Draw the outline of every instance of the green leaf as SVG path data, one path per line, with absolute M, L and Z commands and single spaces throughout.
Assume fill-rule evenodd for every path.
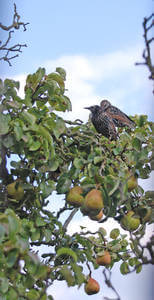
M 32 97 L 33 93 L 32 89 L 28 88 L 27 88 L 25 92 L 25 96 L 24 103 L 26 106 L 31 107 L 32 105 Z
M 38 82 L 40 82 L 44 76 L 46 71 L 45 68 L 41 68 L 41 67 L 36 71 L 35 75 L 36 73 Z
M 5 87 L 14 88 L 18 89 L 19 91 L 20 83 L 21 82 L 13 80 L 9 79 L 5 79 L 4 83 Z
M 64 90 L 65 87 L 63 78 L 58 74 L 56 73 L 52 73 L 48 74 L 48 75 L 46 79 L 48 81 L 49 80 L 50 82 L 51 79 L 56 81 L 59 85 L 62 90 Z
M 135 150 L 140 151 L 141 149 L 142 144 L 140 140 L 138 138 L 134 138 L 132 141 L 132 145 Z
M 140 263 L 140 265 L 136 267 L 136 272 L 137 274 L 141 272 L 142 270 L 142 265 Z
M 14 136 L 9 134 L 10 135 L 8 135 L 4 138 L 3 139 L 3 144 L 6 148 L 10 148 L 11 147 L 15 144 L 15 140 Z
M 36 300 L 40 299 L 40 293 L 34 289 L 31 289 L 27 294 L 27 298 L 30 300 Z
M 115 148 L 114 147 L 113 152 L 116 156 L 117 155 L 121 152 L 121 148 L 119 147 Z
M 16 262 L 16 261 L 18 257 L 18 249 L 13 249 L 13 250 L 9 252 L 7 258 L 7 262 L 6 263 L 8 268 L 12 268 Z
M 21 223 L 20 225 L 20 220 L 15 214 L 12 210 L 8 209 L 6 210 L 8 211 L 6 211 L 8 215 L 9 231 L 11 235 L 15 235 L 16 233 L 20 231 L 20 227 Z
M 73 258 L 74 262 L 77 262 L 77 255 L 76 254 L 72 249 L 63 247 L 64 248 L 61 248 L 57 250 L 57 254 L 56 258 L 58 258 L 60 256 L 71 256 Z
M 67 191 L 68 193 L 68 191 L 70 187 L 72 182 L 69 178 L 67 173 L 65 173 L 61 175 L 58 181 L 56 189 L 58 194 L 65 194 Z
M 104 236 L 108 235 L 107 234 L 107 232 L 105 228 L 101 227 L 100 227 L 98 231 L 99 232 Z
M 38 216 L 36 218 L 36 226 L 39 227 L 45 226 L 47 224 L 42 217 Z
M 128 262 L 131 267 L 133 267 L 136 263 L 136 258 L 132 257 L 134 258 L 130 258 Z
M 69 268 L 70 267 L 64 266 L 63 266 L 60 271 L 60 272 L 66 281 L 68 286 L 73 286 L 75 283 L 75 281 L 71 271 Z
M 3 241 L 5 233 L 5 229 L 3 225 L 0 224 L 0 243 Z
M 41 145 L 42 144 L 38 141 L 34 141 L 34 139 L 30 145 L 29 150 L 31 151 L 35 151 L 39 149 Z
M 60 74 L 64 81 L 65 79 L 66 81 L 66 72 L 63 68 L 59 67 L 57 67 L 56 70 L 56 72 Z
M 60 135 L 66 131 L 66 127 L 64 122 L 61 118 L 57 118 L 55 125 L 53 128 L 53 131 L 56 138 L 59 138 Z
M 72 263 L 71 261 L 71 265 L 74 272 L 75 278 L 79 286 L 81 286 L 81 284 L 85 282 L 85 277 L 83 273 L 82 274 L 83 268 L 83 267 L 76 264 L 77 263 Z
M 48 196 L 52 194 L 53 190 L 55 190 L 55 184 L 53 180 L 51 185 L 51 181 L 49 186 L 47 183 L 43 182 L 40 184 L 40 188 L 43 194 L 43 197 L 47 198 Z
M 21 141 L 20 140 L 23 134 L 23 130 L 19 123 L 17 123 L 19 122 L 15 123 L 14 130 L 16 137 L 17 141 Z
M 94 164 L 98 164 L 98 163 L 102 162 L 103 158 L 102 156 L 95 156 L 94 159 Z
M 118 228 L 116 228 L 112 230 L 111 229 L 110 236 L 112 239 L 117 239 L 118 235 L 119 237 L 120 231 Z
M 129 273 L 129 266 L 127 262 L 123 262 L 120 267 L 120 270 L 121 274 L 125 275 L 125 274 Z
M 3 135 L 8 133 L 9 129 L 9 123 L 11 120 L 11 119 L 10 115 L 6 114 L 5 115 L 1 113 L 0 114 L 0 135 Z
M 36 117 L 32 114 L 26 111 L 23 111 L 21 114 L 22 118 L 31 125 L 34 125 L 36 122 Z
M 52 172 L 57 170 L 58 166 L 59 168 L 59 162 L 57 158 L 56 160 L 56 156 L 54 159 L 49 161 L 48 170 L 52 171 Z
M 114 186 L 110 192 L 109 191 L 109 196 L 113 195 L 115 191 L 119 188 L 120 182 L 120 180 L 116 180 L 116 182 Z
M 0 291 L 4 294 L 8 291 L 9 285 L 9 280 L 6 278 L 0 278 Z
M 47 138 L 47 142 L 48 141 L 50 145 L 53 145 L 53 141 L 52 137 L 49 132 L 48 129 L 47 130 L 44 126 L 40 125 L 39 124 L 39 128 L 38 131 L 39 135 L 43 136 L 46 140 Z
M 16 293 L 15 289 L 12 288 L 12 286 L 10 289 L 9 287 L 9 290 L 7 294 L 7 299 L 15 300 L 18 298 L 17 291 Z M 25 300 L 22 298 L 20 298 L 20 300 Z
M 83 161 L 84 160 L 76 157 L 73 162 L 74 166 L 78 169 L 82 169 L 84 165 Z

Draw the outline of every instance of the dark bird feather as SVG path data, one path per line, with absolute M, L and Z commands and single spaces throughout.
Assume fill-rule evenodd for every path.
M 97 105 L 93 105 L 95 106 L 85 107 L 85 109 L 89 109 L 91 112 L 91 121 L 93 124 L 97 132 L 102 134 L 104 136 L 111 139 L 112 140 L 116 140 L 117 138 L 117 134 L 116 130 L 115 125 L 111 117 L 104 111 L 103 111 L 101 107 Z
M 111 105 L 111 103 L 107 100 L 102 100 L 100 104 L 101 109 L 102 107 L 103 112 L 107 113 L 109 117 L 110 116 L 112 118 L 115 125 L 115 126 L 119 127 L 123 127 L 128 126 L 130 128 L 134 128 L 135 126 L 135 122 L 129 118 L 126 114 L 116 107 Z

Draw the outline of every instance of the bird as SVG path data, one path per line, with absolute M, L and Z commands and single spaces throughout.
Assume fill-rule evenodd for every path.
M 94 106 L 86 107 L 84 108 L 87 109 L 91 111 L 91 121 L 93 124 L 97 132 L 102 134 L 104 136 L 111 139 L 112 140 L 116 140 L 117 138 L 117 134 L 115 125 L 111 117 L 105 112 L 103 110 L 99 105 L 92 105 Z
M 118 108 L 117 107 L 112 105 L 108 100 L 102 100 L 100 103 L 100 107 L 102 108 L 103 112 L 107 113 L 107 115 L 111 117 L 116 127 L 124 127 L 126 126 L 130 128 L 134 128 L 135 126 L 135 122 L 130 118 L 123 112 Z

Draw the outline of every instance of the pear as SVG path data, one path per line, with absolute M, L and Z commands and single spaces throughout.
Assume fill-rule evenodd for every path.
M 128 191 L 130 192 L 137 187 L 138 183 L 137 178 L 133 175 L 131 175 L 127 181 Z
M 106 250 L 105 250 L 102 255 L 98 255 L 96 259 L 96 263 L 99 265 L 104 266 L 109 265 L 111 262 L 111 257 L 110 253 Z
M 132 231 L 136 230 L 139 226 L 140 224 L 140 220 L 139 216 L 135 215 L 135 212 L 134 211 L 130 211 L 125 215 L 123 216 L 121 220 L 121 224 L 122 228 L 126 229 L 124 230 Z
M 81 195 L 83 191 L 81 187 L 80 186 L 76 186 L 71 189 L 70 190 L 67 195 L 66 199 L 68 203 L 76 207 L 80 207 L 83 203 L 84 199 L 85 198 Z
M 86 294 L 91 295 L 98 293 L 100 289 L 99 283 L 94 279 L 91 277 L 90 277 L 85 285 L 84 289 L 85 289 Z
M 11 198 L 12 198 L 18 201 L 22 200 L 24 196 L 24 190 L 19 181 L 15 181 L 12 183 L 7 185 L 7 190 L 8 194 L 10 197 Z
M 92 216 L 96 215 L 95 216 L 100 213 L 100 212 L 104 206 L 103 204 L 103 200 L 101 191 L 96 189 L 92 189 L 86 196 L 85 198 L 84 205 L 85 209 L 87 210 L 89 215 L 94 215 Z
M 97 215 L 93 216 L 89 216 L 91 220 L 98 221 L 102 219 L 103 215 L 103 210 L 101 210 Z

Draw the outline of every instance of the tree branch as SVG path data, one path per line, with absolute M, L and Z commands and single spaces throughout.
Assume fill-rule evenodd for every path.
M 78 210 L 78 208 L 75 208 L 71 213 L 67 219 L 66 220 L 63 226 L 63 230 L 66 231 L 67 228 L 72 219 Z
M 0 28 L 5 31 L 9 31 L 8 36 L 8 37 L 5 42 L 0 41 L 0 51 L 3 51 L 4 53 L 5 54 L 0 57 L 0 60 L 6 61 L 9 65 L 10 66 L 12 66 L 11 62 L 9 61 L 19 56 L 19 53 L 22 53 L 22 48 L 28 46 L 25 44 L 18 44 L 11 46 L 9 46 L 9 44 L 12 38 L 12 34 L 14 33 L 14 30 L 10 30 L 12 29 L 19 30 L 21 26 L 23 27 L 23 31 L 26 31 L 27 29 L 26 27 L 29 23 L 20 22 L 20 15 L 17 13 L 16 4 L 14 4 L 14 13 L 13 17 L 12 24 L 8 26 L 6 26 L 1 23 L 0 24 Z M 10 56 L 11 51 L 12 52 L 15 52 L 16 54 L 12 56 Z
M 151 30 L 154 24 L 154 19 L 153 21 L 154 14 L 151 14 L 148 18 L 144 18 L 143 25 L 144 33 L 143 35 L 145 43 L 145 48 L 143 52 L 142 56 L 144 60 L 144 62 L 138 63 L 137 61 L 136 65 L 147 65 L 148 68 L 150 72 L 149 80 L 150 79 L 154 80 L 154 67 L 152 63 L 151 53 L 151 49 L 150 48 L 151 44 L 154 40 L 154 38 L 148 38 L 149 29 L 150 30 Z M 151 22 L 149 26 L 149 24 L 150 20 Z M 153 92 L 154 94 L 154 89 Z
M 104 297 L 104 300 L 120 300 L 120 297 L 118 293 L 114 287 L 111 281 L 111 271 L 109 270 L 108 269 L 109 275 L 108 277 L 106 273 L 107 271 L 107 269 L 104 269 L 103 272 L 105 278 L 105 282 L 109 288 L 111 288 L 116 295 L 118 297 L 115 299 L 111 299 L 107 297 Z

